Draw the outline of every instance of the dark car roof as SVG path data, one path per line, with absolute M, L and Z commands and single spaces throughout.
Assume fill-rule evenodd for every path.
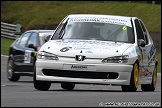
M 54 32 L 56 30 L 27 30 L 29 31 L 25 31 L 28 32 Z

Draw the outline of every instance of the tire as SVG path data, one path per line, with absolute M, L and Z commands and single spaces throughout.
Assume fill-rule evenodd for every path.
M 15 68 L 14 70 L 14 64 L 12 59 L 10 57 L 7 64 L 7 77 L 9 81 L 18 81 L 20 78 L 20 76 L 15 74 L 14 72 Z
M 42 91 L 46 91 L 50 88 L 51 84 L 51 82 L 47 81 L 40 81 L 36 80 L 36 68 L 34 68 L 34 71 L 33 82 L 35 89 L 37 89 Z
M 152 79 L 152 80 L 151 84 L 141 84 L 141 87 L 142 91 L 154 91 L 156 87 L 157 77 L 157 64 L 154 68 Z
M 122 91 L 127 92 L 134 92 L 138 89 L 139 77 L 139 66 L 137 62 L 135 62 L 134 66 L 133 64 L 133 69 L 131 75 L 130 84 L 128 85 L 123 85 L 121 86 L 122 90 Z
M 61 82 L 61 86 L 62 88 L 70 91 L 74 89 L 75 85 L 74 83 L 66 82 L 62 83 Z

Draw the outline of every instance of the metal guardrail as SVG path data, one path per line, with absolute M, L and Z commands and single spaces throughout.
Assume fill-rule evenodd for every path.
M 1 23 L 1 37 L 3 37 L 11 39 L 16 39 L 17 35 L 14 33 L 20 33 L 21 31 L 21 27 L 23 27 L 19 24 L 13 25 L 15 24 L 10 24 L 2 22 Z

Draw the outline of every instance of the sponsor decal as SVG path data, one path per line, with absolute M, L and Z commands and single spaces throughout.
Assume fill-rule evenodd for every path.
M 72 49 L 79 50 L 90 50 L 92 48 L 88 47 L 84 47 L 79 46 L 75 47 Z
M 69 18 L 68 22 L 95 22 L 108 23 L 117 24 L 130 26 L 131 28 L 131 24 L 129 20 L 127 19 L 121 19 L 113 17 L 71 17 L 73 18 Z
M 148 65 L 150 65 L 154 60 L 155 62 L 155 50 L 156 50 L 154 46 L 155 45 L 152 45 L 150 51 L 149 50 L 148 61 Z
M 72 64 L 71 69 L 87 69 L 87 66 L 81 65 L 73 65 Z
M 136 50 L 137 54 L 139 50 L 137 48 Z
M 90 40 L 78 40 L 80 41 L 76 40 L 66 40 L 66 43 L 65 41 L 61 43 L 61 42 L 56 43 L 60 46 L 64 46 L 69 44 L 77 46 L 85 46 L 90 45 L 88 46 L 92 45 L 90 46 L 97 45 L 104 45 L 107 46 L 107 45 L 111 46 L 109 45 L 114 46 L 121 46 L 121 45 L 126 43 L 117 42 L 119 43 L 111 42 L 102 41 Z
M 153 55 L 155 51 L 155 49 L 154 45 L 152 45 L 150 50 L 149 53 L 149 58 L 148 56 L 149 60 Z
M 127 44 L 118 42 L 117 43 L 113 42 L 109 42 L 101 41 L 102 42 L 98 41 L 93 41 L 95 40 L 91 41 L 87 40 L 88 41 L 84 41 L 80 40 L 82 41 L 76 40 L 70 41 L 66 40 L 66 43 L 62 42 L 55 44 L 51 44 L 52 47 L 53 45 L 57 47 L 58 48 L 61 48 L 59 49 L 61 53 L 62 52 L 66 52 L 70 50 L 81 50 L 78 52 L 83 53 L 83 52 L 85 53 L 85 51 L 89 51 L 87 52 L 86 53 L 91 53 L 93 52 L 89 52 L 93 49 L 104 50 L 113 50 L 113 49 L 123 45 L 123 48 L 128 47 Z
M 144 66 L 141 66 L 140 68 L 139 66 L 140 76 L 145 76 L 152 75 L 151 71 L 150 73 L 148 69 L 144 68 Z
M 37 52 L 34 52 L 34 56 L 38 55 L 37 54 Z
M 94 52 L 87 50 L 89 51 L 84 52 L 87 53 L 92 53 Z

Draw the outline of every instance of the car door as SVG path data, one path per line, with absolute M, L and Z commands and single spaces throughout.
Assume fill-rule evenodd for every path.
M 39 45 L 38 44 L 39 42 L 38 37 L 38 33 L 37 32 L 33 32 L 29 38 L 25 46 L 25 50 L 24 63 L 28 64 L 29 66 L 30 64 L 30 68 L 31 70 L 29 71 L 33 71 L 34 66 L 36 58 L 37 48 Z
M 144 52 L 148 55 L 146 55 L 147 57 L 144 62 L 145 62 L 147 66 L 149 65 L 150 57 L 150 51 L 153 44 L 149 41 L 149 32 L 148 34 L 147 29 L 144 24 L 140 19 L 139 21 L 140 23 L 142 28 L 145 40 L 146 44 L 145 49 L 146 47 L 146 51 Z
M 143 31 L 145 38 L 146 44 L 145 48 L 146 46 L 147 60 L 145 61 L 146 63 L 145 69 L 147 73 L 147 76 L 152 76 L 153 70 L 154 70 L 155 62 L 153 62 L 155 58 L 156 50 L 152 40 L 151 41 L 149 33 L 146 27 L 142 21 L 143 20 L 139 20 L 140 23 L 143 30 Z
M 135 19 L 135 23 L 137 35 L 137 39 L 140 40 L 138 39 L 143 39 L 145 42 L 146 43 L 145 47 L 140 47 L 139 45 L 139 48 L 141 52 L 142 58 L 141 56 L 140 71 L 140 75 L 144 77 L 148 76 L 149 73 L 148 68 L 149 68 L 148 65 L 149 51 L 149 50 L 151 47 L 151 45 L 148 39 L 148 32 L 147 34 L 146 29 L 141 20 L 137 19 Z

